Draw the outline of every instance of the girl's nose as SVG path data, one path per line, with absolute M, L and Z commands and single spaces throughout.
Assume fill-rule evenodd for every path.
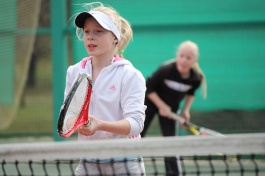
M 94 37 L 92 33 L 89 33 L 87 37 L 88 40 L 94 40 Z
M 91 32 L 86 32 L 85 35 L 86 39 L 89 40 L 94 40 L 94 34 Z

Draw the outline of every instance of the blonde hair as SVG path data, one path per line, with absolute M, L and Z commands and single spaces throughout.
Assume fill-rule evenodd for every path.
M 85 10 L 89 11 L 93 10 L 94 11 L 99 11 L 106 14 L 113 22 L 116 26 L 119 32 L 120 32 L 121 38 L 117 45 L 118 53 L 121 56 L 119 57 L 123 57 L 122 52 L 123 54 L 123 52 L 130 40 L 132 40 L 133 34 L 133 32 L 130 23 L 125 19 L 121 16 L 119 14 L 113 7 L 108 6 L 108 7 L 103 5 L 101 2 L 94 2 L 90 3 L 86 3 L 81 7 L 85 8 Z M 83 38 L 83 30 L 79 28 L 76 28 L 76 33 L 79 40 L 82 40 Z
M 192 49 L 194 56 L 194 57 L 197 61 L 193 66 L 192 68 L 198 73 L 202 76 L 202 87 L 201 92 L 204 98 L 208 97 L 207 96 L 207 88 L 206 77 L 199 65 L 198 61 L 199 55 L 199 49 L 196 43 L 193 42 L 189 40 L 183 42 L 179 45 L 178 50 L 178 51 L 183 48 L 188 48 Z

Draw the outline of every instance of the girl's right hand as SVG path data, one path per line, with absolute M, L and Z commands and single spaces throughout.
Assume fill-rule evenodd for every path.
M 167 105 L 163 105 L 165 106 L 159 108 L 159 112 L 160 116 L 162 116 L 166 118 L 169 118 L 170 119 L 172 115 L 171 107 Z

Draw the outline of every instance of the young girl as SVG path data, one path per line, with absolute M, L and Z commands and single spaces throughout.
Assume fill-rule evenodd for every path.
M 204 75 L 198 64 L 198 55 L 199 51 L 198 47 L 194 42 L 190 41 L 184 41 L 179 47 L 177 52 L 176 57 L 173 61 L 167 62 L 161 66 L 147 79 L 146 84 L 147 88 L 145 101 L 145 105 L 147 105 L 146 113 L 146 117 L 144 125 L 144 129 L 141 135 L 145 136 L 148 128 L 155 115 L 158 114 L 159 118 L 160 125 L 163 136 L 175 136 L 176 128 L 176 123 L 171 119 L 171 113 L 179 111 L 179 105 L 182 100 L 185 99 L 184 107 L 181 114 L 184 119 L 188 121 L 190 120 L 190 109 L 192 105 L 194 98 L 194 94 L 197 89 L 200 86 L 201 82 L 203 86 L 202 90 L 205 97 L 206 97 L 206 80 Z M 176 159 L 166 158 L 166 163 L 167 173 L 177 173 Z
M 89 108 L 89 116 L 91 123 L 89 126 L 81 126 L 78 130 L 78 140 L 82 141 L 103 139 L 105 140 L 121 138 L 134 139 L 141 139 L 140 133 L 143 129 L 146 107 L 144 104 L 145 90 L 146 92 L 145 80 L 142 74 L 127 60 L 123 58 L 121 53 L 132 37 L 132 30 L 130 24 L 111 7 L 106 7 L 101 3 L 97 3 L 84 4 L 85 11 L 78 14 L 75 19 L 76 31 L 78 38 L 82 39 L 89 57 L 83 59 L 78 63 L 69 67 L 67 71 L 66 81 L 65 96 L 66 97 L 73 83 L 78 76 L 83 73 L 91 74 L 93 81 L 93 88 Z M 85 164 L 81 161 L 75 172 L 78 175 L 109 175 L 130 173 L 132 175 L 145 175 L 145 171 L 143 161 L 137 157 L 127 158 L 126 165 L 122 162 L 118 162 L 119 158 L 114 159 L 114 164 L 108 159 L 101 160 L 99 164 L 91 162 Z M 86 159 L 90 156 L 84 156 Z

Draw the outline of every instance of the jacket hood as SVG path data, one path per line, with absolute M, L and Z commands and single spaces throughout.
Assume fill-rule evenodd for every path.
M 132 63 L 124 58 L 122 58 L 117 55 L 115 55 L 111 64 L 112 65 L 110 65 L 107 67 L 105 68 L 110 69 L 115 68 L 115 67 L 123 65 L 132 65 Z M 80 62 L 80 64 L 82 68 L 83 69 L 88 66 L 87 65 L 87 64 L 91 64 L 91 61 L 92 57 L 85 57 L 87 58 L 83 58 Z

